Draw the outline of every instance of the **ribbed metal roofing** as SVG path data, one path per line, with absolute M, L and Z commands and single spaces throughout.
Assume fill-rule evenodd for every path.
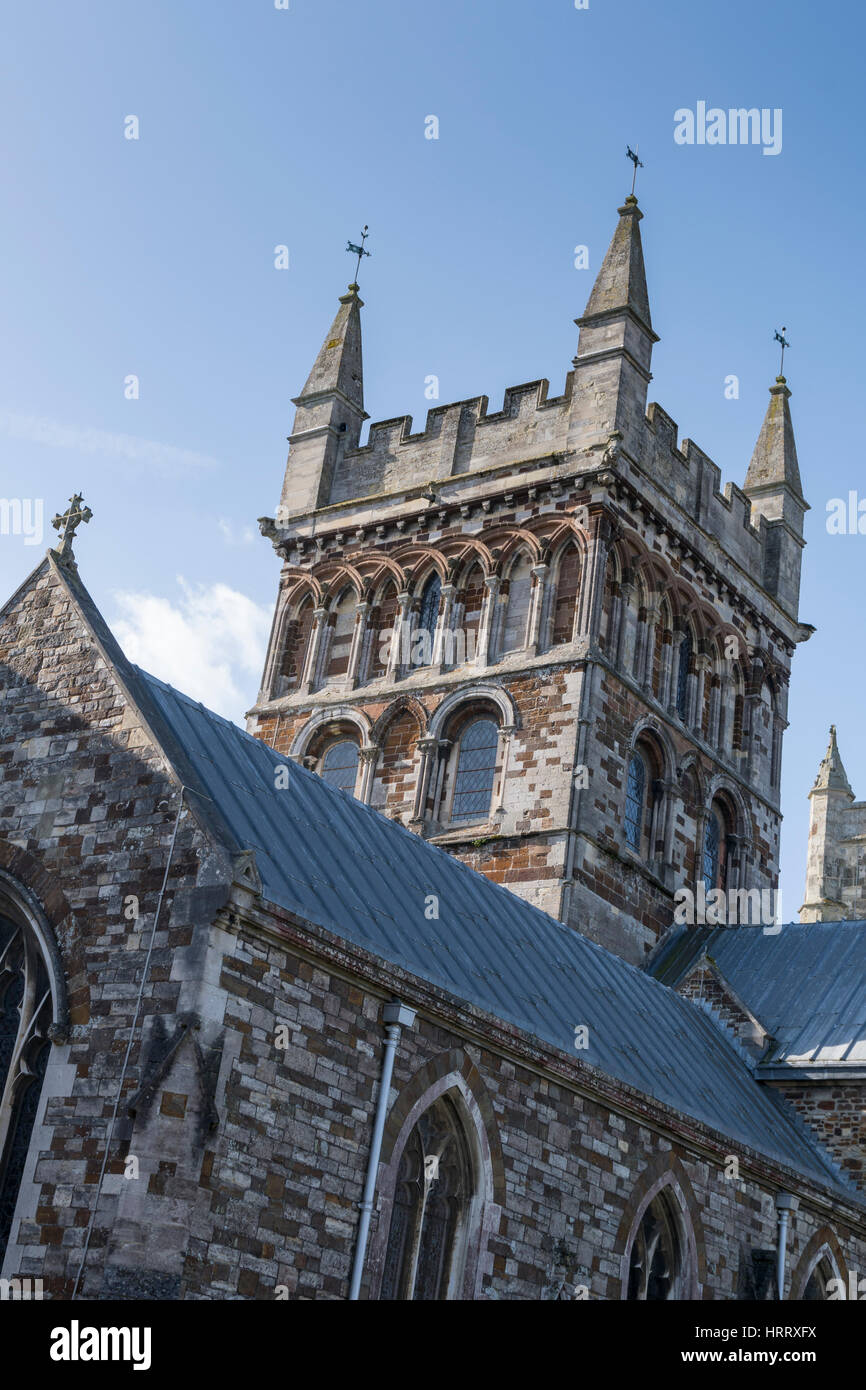
M 674 987 L 705 952 L 740 999 L 775 1041 L 764 1063 L 834 1068 L 866 1067 L 866 921 L 785 924 L 777 934 L 765 933 L 760 927 L 746 926 L 696 930 L 684 928 L 655 961 L 652 974 Z
M 285 759 L 268 746 L 154 678 L 139 672 L 168 732 L 182 749 L 238 849 L 254 850 L 265 898 L 521 1029 L 549 1045 L 587 1061 L 606 1074 L 807 1175 L 859 1199 L 795 1116 L 774 1093 L 755 1081 L 740 1054 L 706 1014 L 668 988 L 389 819 Z M 589 1027 L 589 1048 L 574 1054 L 575 1028 Z M 275 768 L 288 765 L 288 788 L 277 790 Z M 438 898 L 439 919 L 424 915 L 430 894 Z

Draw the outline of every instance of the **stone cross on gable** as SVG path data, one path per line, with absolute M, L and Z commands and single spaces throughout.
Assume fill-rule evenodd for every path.
M 55 515 L 52 522 L 53 527 L 61 532 L 59 547 L 55 553 L 64 558 L 72 558 L 72 544 L 77 528 L 82 522 L 88 523 L 93 515 L 90 508 L 82 505 L 84 497 L 80 494 L 75 494 L 69 499 L 70 505 L 67 511 L 63 514 Z

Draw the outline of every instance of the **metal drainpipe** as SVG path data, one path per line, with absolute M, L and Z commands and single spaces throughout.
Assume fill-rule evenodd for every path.
M 349 1301 L 358 1301 L 363 1272 L 384 1129 L 396 1050 L 403 1027 L 413 1027 L 416 1015 L 415 1010 L 396 1001 L 384 1006 L 383 1017 L 386 1027 L 386 1038 L 368 1164 L 362 1198 L 359 1204 L 360 1215 L 348 1297 Z
M 777 1245 L 777 1287 L 779 1301 L 784 1299 L 787 1237 L 788 1233 L 789 1216 L 799 1208 L 799 1202 L 797 1198 L 786 1192 L 778 1192 L 775 1198 L 775 1204 L 778 1220 Z

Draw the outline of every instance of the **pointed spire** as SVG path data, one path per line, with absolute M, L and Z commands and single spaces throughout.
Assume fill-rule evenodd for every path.
M 652 341 L 658 341 L 652 327 L 639 223 L 643 217 L 635 195 L 628 195 L 623 206 L 618 209 L 619 221 L 586 306 L 583 317 L 576 322 L 581 326 L 598 316 L 629 310 L 652 336 Z
M 792 421 L 788 402 L 791 395 L 784 376 L 779 375 L 770 390 L 770 401 L 747 473 L 744 489 L 747 494 L 760 489 L 787 486 L 798 499 L 803 500 L 802 490 Z
M 339 299 L 340 306 L 303 389 L 298 397 L 293 398 L 294 405 L 309 404 L 313 399 L 325 396 L 340 396 L 350 405 L 363 414 L 363 379 L 361 317 L 360 313 L 363 303 L 359 297 L 357 283 L 348 286 L 348 292 Z
M 820 765 L 818 773 L 810 795 L 817 791 L 840 791 L 845 793 L 853 800 L 854 796 L 847 778 L 838 748 L 836 736 L 836 726 L 830 726 L 830 738 L 826 754 Z

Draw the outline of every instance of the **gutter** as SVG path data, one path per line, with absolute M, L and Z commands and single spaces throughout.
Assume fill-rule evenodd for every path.
M 360 1215 L 348 1295 L 349 1302 L 359 1300 L 377 1177 L 396 1049 L 400 1039 L 403 1027 L 413 1027 L 416 1015 L 416 1010 L 395 1000 L 384 1007 L 383 1014 L 386 1036 L 383 1055 L 381 1075 L 366 1175 L 360 1207 Z

